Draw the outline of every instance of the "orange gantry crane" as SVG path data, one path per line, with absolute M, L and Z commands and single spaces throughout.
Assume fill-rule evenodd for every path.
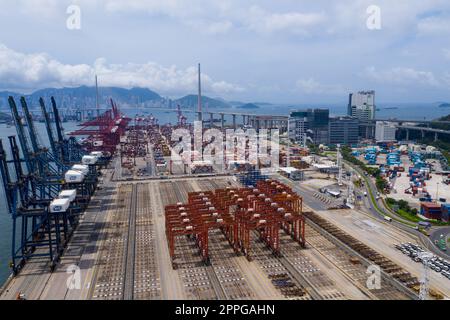
M 251 233 L 256 232 L 259 237 L 274 254 L 280 254 L 280 228 L 288 234 L 303 247 L 305 246 L 305 221 L 302 211 L 302 198 L 285 185 L 273 180 L 259 181 L 256 188 L 230 188 L 204 192 L 192 192 L 188 194 L 188 204 L 179 203 L 175 205 L 165 206 L 166 232 L 167 239 L 169 246 L 169 252 L 174 268 L 176 267 L 175 240 L 181 236 L 192 236 L 195 240 L 204 262 L 209 264 L 208 239 L 209 231 L 215 229 L 221 230 L 236 253 L 242 252 L 250 261 L 251 257 Z

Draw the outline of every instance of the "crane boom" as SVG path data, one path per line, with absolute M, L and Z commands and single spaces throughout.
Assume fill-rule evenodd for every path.
M 53 131 L 51 127 L 51 124 L 49 115 L 46 109 L 45 103 L 42 97 L 41 99 L 40 97 L 39 101 L 41 109 L 45 122 L 47 132 L 50 144 L 51 149 L 54 155 L 58 157 L 58 153 L 57 148 L 55 142 Z M 61 161 L 64 159 L 60 159 Z

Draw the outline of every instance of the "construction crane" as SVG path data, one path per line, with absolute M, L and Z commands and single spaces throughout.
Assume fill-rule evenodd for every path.
M 342 178 L 343 173 L 342 162 L 342 157 L 340 149 L 340 144 L 338 144 L 337 147 L 337 159 L 338 173 L 338 185 L 341 186 L 343 185 Z
M 353 177 L 353 173 L 351 170 L 350 175 L 348 187 L 348 198 L 346 199 L 346 203 L 349 208 L 353 208 L 355 203 L 354 192 Z
M 431 259 L 434 255 L 429 252 L 421 252 L 423 253 L 419 253 L 418 257 L 422 260 L 423 267 L 422 274 L 420 281 L 420 285 L 419 300 L 427 300 L 428 296 L 429 288 L 429 266 Z

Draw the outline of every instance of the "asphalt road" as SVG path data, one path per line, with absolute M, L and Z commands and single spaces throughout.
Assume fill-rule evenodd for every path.
M 395 215 L 396 220 L 392 220 L 391 224 L 417 237 L 426 248 L 435 254 L 447 259 L 450 258 L 449 254 L 439 249 L 434 243 L 434 239 L 428 237 L 422 233 L 405 224 L 407 223 L 411 224 L 411 222 L 397 215 Z M 380 200 L 375 200 L 381 213 L 376 209 L 375 205 L 371 200 L 369 189 L 375 197 L 377 193 L 376 184 L 369 178 L 366 180 L 370 183 L 364 183 L 364 189 L 367 193 L 367 197 L 363 197 L 366 211 L 376 218 L 384 221 L 384 216 L 391 216 L 394 214 L 386 208 L 384 202 Z M 450 234 L 450 227 L 432 227 L 430 234 L 440 236 L 441 233 L 446 232 L 446 234 Z M 363 177 L 365 176 L 361 169 L 345 161 L 345 165 L 350 167 Z
M 448 240 L 450 236 L 450 227 L 440 227 L 440 228 L 433 230 L 430 235 L 430 239 L 434 244 L 437 240 L 438 242 L 441 238 L 441 235 L 445 238 L 447 246 L 448 247 Z M 447 256 L 449 256 L 449 255 L 447 252 Z M 448 249 L 447 250 L 448 253 Z

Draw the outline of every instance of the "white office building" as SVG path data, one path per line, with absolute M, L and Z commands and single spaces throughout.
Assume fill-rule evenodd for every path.
M 306 144 L 308 125 L 308 121 L 306 117 L 304 118 L 298 117 L 292 118 L 294 117 L 290 117 L 288 121 L 288 123 L 289 139 L 290 139 L 303 146 L 307 145 Z
M 397 129 L 394 123 L 391 123 L 383 121 L 378 121 L 376 122 L 375 133 L 375 138 L 377 142 L 387 142 L 396 141 L 396 135 Z
M 362 91 L 355 93 L 351 93 L 349 96 L 348 115 L 357 118 L 362 121 L 375 119 L 375 113 L 376 109 L 375 102 L 375 91 Z

